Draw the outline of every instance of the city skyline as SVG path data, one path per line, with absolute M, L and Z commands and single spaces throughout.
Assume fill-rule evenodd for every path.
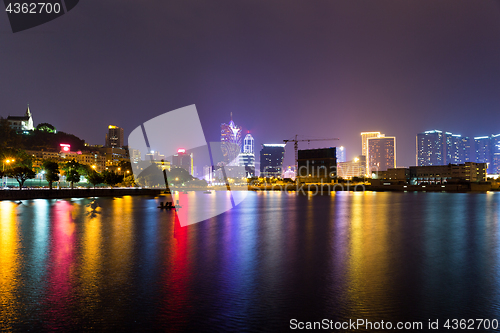
M 429 130 L 417 134 L 417 143 L 415 149 L 416 160 L 414 164 L 406 165 L 397 165 L 394 158 L 394 167 L 402 167 L 432 165 L 461 164 L 470 161 L 481 163 L 489 163 L 488 174 L 498 174 L 500 170 L 500 134 L 493 134 L 489 136 L 469 137 L 438 130 Z M 225 141 L 234 141 L 234 147 L 237 151 L 231 152 L 235 157 L 233 163 L 250 167 L 249 171 L 255 169 L 255 163 L 260 164 L 255 158 L 254 151 L 255 138 L 248 132 L 243 138 L 243 127 L 234 125 L 231 111 L 229 124 L 221 123 L 221 141 L 223 149 Z M 35 129 L 31 111 L 28 104 L 25 115 L 21 116 L 10 116 L 6 118 L 12 128 L 19 132 Z M 104 147 L 124 147 L 124 129 L 114 125 L 108 125 Z M 368 146 L 369 139 L 386 138 L 385 134 L 378 132 L 361 132 L 361 148 L 362 154 L 352 158 L 352 163 L 362 155 L 366 156 L 366 167 L 367 175 L 371 174 L 369 165 Z M 338 162 L 346 162 L 345 146 L 336 145 Z M 225 140 L 231 135 L 237 136 L 230 140 Z M 424 161 L 424 145 L 427 154 Z M 191 174 L 197 168 L 192 166 Z M 283 162 L 283 170 L 288 165 Z M 395 157 L 397 153 L 395 146 L 394 153 Z M 386 137 L 394 140 L 396 137 Z M 389 162 L 385 169 L 393 162 Z M 436 138 L 429 140 L 431 136 Z M 199 166 L 200 170 L 205 166 Z M 242 156 L 249 154 L 253 156 Z

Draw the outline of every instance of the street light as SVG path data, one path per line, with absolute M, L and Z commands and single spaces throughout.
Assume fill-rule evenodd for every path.
M 15 159 L 7 159 L 1 162 L 3 162 L 3 173 L 5 170 L 5 164 L 6 162 L 9 166 L 11 162 L 15 162 Z M 4 186 L 6 186 L 7 185 L 8 177 L 7 175 L 4 175 L 5 179 Z

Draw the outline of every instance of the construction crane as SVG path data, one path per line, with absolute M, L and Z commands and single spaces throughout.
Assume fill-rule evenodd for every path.
M 289 142 L 294 142 L 295 158 L 295 171 L 297 174 L 298 170 L 298 142 L 308 142 L 308 143 L 312 141 L 326 141 L 339 140 L 338 138 L 334 138 L 314 139 L 298 139 L 298 134 L 297 136 L 296 134 L 294 139 L 284 140 L 283 141 L 285 144 Z

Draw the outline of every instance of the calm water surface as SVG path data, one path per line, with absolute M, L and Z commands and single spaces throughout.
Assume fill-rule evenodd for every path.
M 143 197 L 101 198 L 96 200 L 99 207 L 93 208 L 90 199 L 24 201 L 21 205 L 8 201 L 0 201 L 0 329 L 5 330 L 62 330 L 116 330 L 211 331 L 286 331 L 292 318 L 300 321 L 364 319 L 375 321 L 423 321 L 452 318 L 500 318 L 500 193 L 473 194 L 467 193 L 339 193 L 328 196 L 307 197 L 281 193 L 259 193 L 251 192 L 243 203 L 232 210 L 211 219 L 183 228 L 175 224 L 174 212 L 157 210 L 159 199 Z

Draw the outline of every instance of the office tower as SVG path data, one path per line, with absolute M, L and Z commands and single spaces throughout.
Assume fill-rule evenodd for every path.
M 285 151 L 285 144 L 262 144 L 262 148 L 260 152 L 260 177 L 273 177 L 280 178 L 282 174 L 283 160 L 284 155 Z
M 249 132 L 245 137 L 243 141 L 243 152 L 238 155 L 239 162 L 238 165 L 245 168 L 245 173 L 247 178 L 255 177 L 255 166 L 254 143 L 254 139 Z
M 432 130 L 417 134 L 417 166 L 445 165 L 446 156 L 444 142 L 444 136 L 442 131 L 436 130 Z
M 490 166 L 488 170 L 490 174 L 500 174 L 500 134 L 496 134 L 498 135 L 492 135 L 490 139 L 491 155 L 491 161 Z
M 468 137 L 463 137 L 460 135 L 447 132 L 445 133 L 446 151 L 446 157 L 445 164 L 462 164 L 470 161 L 470 141 Z
M 390 168 L 396 168 L 396 141 L 395 137 L 383 137 L 374 137 L 368 138 L 368 147 L 367 151 L 368 169 L 370 175 L 379 171 L 385 171 Z
M 191 154 L 186 153 L 186 149 L 177 149 L 177 154 L 173 155 L 172 160 L 172 166 L 182 168 L 186 170 L 191 175 L 193 175 L 193 155 Z
M 346 162 L 346 152 L 345 147 L 341 146 L 342 147 L 337 147 L 336 152 L 337 156 L 337 162 Z
M 243 143 L 243 153 L 252 154 L 254 154 L 254 140 L 253 136 L 249 133 L 245 136 Z
M 336 147 L 332 147 L 328 148 L 298 150 L 298 166 L 297 175 L 299 182 L 314 183 L 329 183 L 337 177 L 337 168 Z
M 121 128 L 113 125 L 109 125 L 108 128 L 108 132 L 106 135 L 105 141 L 105 145 L 106 147 L 117 148 L 124 146 L 124 130 Z
M 242 130 L 240 126 L 235 125 L 232 119 L 232 112 L 231 115 L 231 121 L 227 124 L 221 124 L 221 147 L 225 164 L 228 165 L 236 165 L 238 162 L 238 156 L 241 150 L 242 142 Z
M 481 137 L 474 137 L 475 160 L 476 163 L 490 163 L 491 157 L 490 142 L 490 138 L 487 136 L 483 136 Z
M 433 130 L 417 134 L 417 166 L 424 166 L 440 165 L 453 164 L 461 164 L 470 161 L 470 138 L 448 132 L 444 132 L 437 130 Z

